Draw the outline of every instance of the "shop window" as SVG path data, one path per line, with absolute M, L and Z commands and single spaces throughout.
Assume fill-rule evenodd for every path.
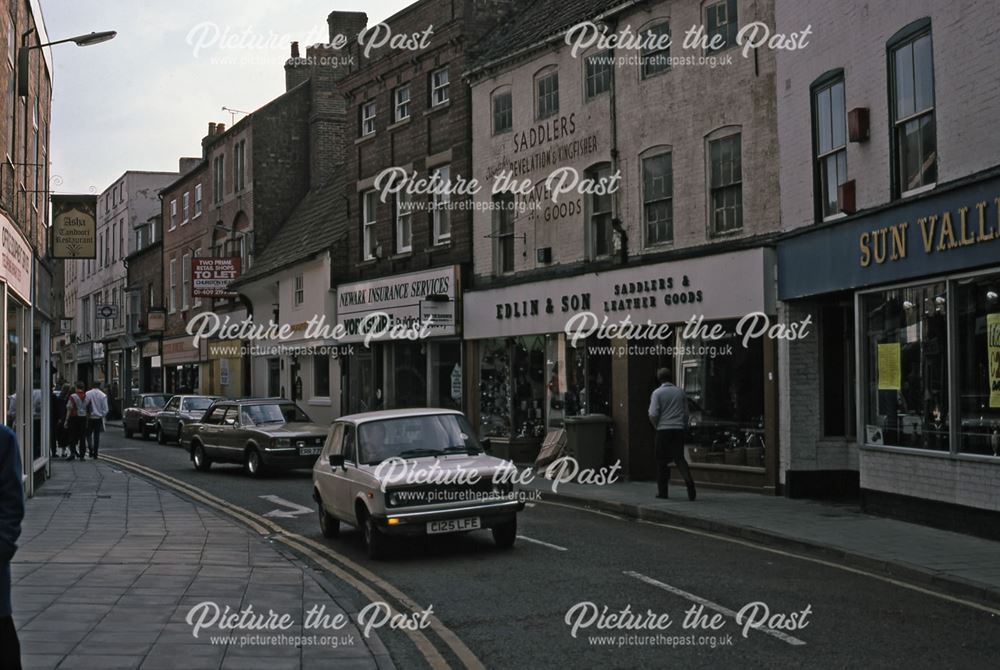
M 643 187 L 642 195 L 646 237 L 646 243 L 651 245 L 671 242 L 673 238 L 672 177 L 672 154 L 668 151 L 642 159 Z
M 611 62 L 612 56 L 610 51 L 603 51 L 586 57 L 585 62 L 585 74 L 586 96 L 588 100 L 610 90 L 612 74 L 612 66 Z
M 479 342 L 479 364 L 480 378 L 479 382 L 480 402 L 479 410 L 481 424 L 480 431 L 481 437 L 492 437 L 509 436 L 511 432 L 511 385 L 510 354 L 508 344 L 504 338 L 483 340 Z
M 865 442 L 869 444 L 949 451 L 948 403 L 949 393 L 947 358 L 946 288 L 944 282 L 863 295 L 861 301 L 866 380 Z
M 611 254 L 612 246 L 611 238 L 612 228 L 611 224 L 612 216 L 612 196 L 609 192 L 602 195 L 592 194 L 587 195 L 587 209 L 589 220 L 590 257 L 595 258 L 605 257 Z M 588 169 L 585 174 L 585 179 L 591 180 L 597 183 L 606 183 L 611 176 L 611 168 L 609 164 L 601 164 Z
M 892 95 L 891 112 L 893 127 L 893 164 L 897 180 L 895 187 L 897 195 L 905 195 L 932 185 L 937 181 L 936 129 L 932 47 L 929 19 L 903 30 L 903 36 L 890 41 L 889 56 Z
M 282 393 L 280 382 L 280 359 L 276 358 L 267 359 L 267 396 L 273 398 L 280 397 Z
M 741 136 L 738 132 L 716 139 L 710 139 L 708 143 L 710 194 L 710 231 L 714 235 L 736 231 L 742 228 L 742 181 L 741 158 Z
M 514 194 L 507 192 L 493 195 L 493 225 L 495 272 L 501 274 L 513 272 L 514 266 L 515 237 L 514 232 Z
M 480 400 L 481 434 L 485 437 L 543 437 L 545 433 L 544 410 L 546 382 L 545 336 L 540 336 L 485 340 L 480 342 Z
M 499 134 L 511 130 L 512 126 L 512 91 L 508 88 L 494 93 L 492 97 L 493 119 L 493 134 Z
M 559 113 L 559 86 L 558 71 L 553 67 L 547 69 L 541 74 L 536 77 L 535 85 L 536 95 L 536 120 L 542 120 Z
M 847 153 L 845 92 L 842 70 L 832 81 L 828 80 L 813 91 L 815 170 L 817 177 L 817 190 L 816 194 L 820 215 L 823 219 L 840 214 L 838 203 L 838 187 L 847 181 Z
M 462 399 L 464 397 L 462 361 L 462 344 L 458 341 L 429 342 L 431 353 L 430 363 L 431 367 L 430 406 L 460 410 L 463 408 Z
M 641 57 L 641 78 L 645 79 L 670 69 L 669 30 L 669 23 L 665 21 L 651 26 L 642 32 L 644 44 Z
M 325 355 L 313 355 L 313 397 L 328 398 L 330 395 L 330 358 Z
M 954 359 L 958 370 L 959 405 L 960 413 L 958 451 L 965 453 L 1000 456 L 1000 275 L 991 276 L 956 281 L 957 353 Z

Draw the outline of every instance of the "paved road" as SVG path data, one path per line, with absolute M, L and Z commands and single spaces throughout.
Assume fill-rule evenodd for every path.
M 841 667 L 992 668 L 1000 656 L 1000 616 L 963 604 L 868 576 L 734 541 L 541 502 L 530 507 L 520 516 L 520 540 L 512 552 L 497 551 L 486 532 L 401 544 L 392 560 L 371 563 L 365 556 L 358 532 L 348 528 L 335 540 L 322 539 L 314 514 L 297 511 L 276 499 L 312 509 L 310 474 L 304 470 L 251 481 L 234 466 L 216 466 L 208 473 L 196 472 L 181 449 L 124 437 L 112 427 L 101 448 L 107 455 L 140 463 L 256 513 L 266 514 L 291 532 L 316 541 L 362 565 L 438 616 L 488 668 L 667 668 Z M 665 630 L 601 630 L 585 624 L 593 609 L 613 613 L 628 608 L 636 615 L 669 615 L 674 622 Z M 411 641 L 403 633 L 379 633 L 400 668 L 427 667 Z M 765 603 L 773 618 L 771 633 L 751 629 L 745 638 L 732 615 L 755 601 Z M 721 630 L 683 629 L 685 613 L 701 604 L 707 621 L 721 611 Z M 578 612 L 576 638 L 566 620 L 568 611 Z M 782 621 L 805 623 L 795 629 L 778 629 Z M 454 655 L 443 649 L 442 654 L 455 667 L 461 667 Z M 359 603 L 366 599 L 355 591 Z

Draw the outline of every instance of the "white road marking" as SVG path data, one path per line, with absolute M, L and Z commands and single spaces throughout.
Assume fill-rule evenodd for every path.
M 259 497 L 268 501 L 287 508 L 287 510 L 280 509 L 276 509 L 264 514 L 263 516 L 273 518 L 291 518 L 302 515 L 314 513 L 312 509 L 286 500 L 275 495 L 263 495 Z
M 517 535 L 518 539 L 531 543 L 537 544 L 543 546 L 560 551 L 568 551 L 568 549 L 564 547 L 539 540 L 531 538 L 521 535 Z
M 733 619 L 737 619 L 738 613 L 723 606 L 647 576 L 633 571 L 623 571 L 625 575 L 674 594 L 713 610 Z M 769 635 L 794 646 L 801 646 L 807 644 L 803 641 L 778 630 L 761 627 L 751 629 Z
M 535 503 L 527 502 L 525 504 L 526 507 L 531 508 L 535 507 L 536 505 Z
M 540 500 L 540 504 L 555 506 L 573 510 L 587 512 L 621 521 L 625 520 L 625 517 L 599 510 L 550 501 Z

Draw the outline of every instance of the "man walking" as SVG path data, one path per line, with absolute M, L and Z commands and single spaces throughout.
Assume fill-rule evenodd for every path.
M 688 499 L 692 501 L 696 498 L 695 485 L 684 454 L 685 432 L 688 422 L 688 406 L 685 392 L 672 383 L 672 373 L 666 368 L 660 368 L 656 374 L 660 385 L 652 393 L 648 414 L 655 431 L 655 452 L 657 467 L 658 498 L 668 499 L 668 485 L 670 477 L 670 462 L 675 462 L 687 486 Z
M 0 668 L 16 670 L 21 669 L 19 640 L 12 617 L 11 586 L 11 573 L 10 564 L 17 548 L 16 544 L 21 532 L 21 525 L 24 515 L 24 504 L 20 450 L 15 433 L 5 426 L 0 426 Z
M 100 434 L 104 429 L 104 421 L 109 409 L 107 395 L 101 390 L 99 382 L 94 381 L 91 388 L 85 395 L 88 408 L 88 416 L 86 432 L 87 449 L 91 458 L 97 458 L 99 450 Z
M 88 406 L 85 391 L 85 384 L 79 380 L 76 384 L 76 391 L 70 395 L 67 401 L 65 427 L 69 437 L 69 455 L 68 460 L 72 461 L 78 456 L 81 460 L 85 460 L 86 438 L 88 415 Z

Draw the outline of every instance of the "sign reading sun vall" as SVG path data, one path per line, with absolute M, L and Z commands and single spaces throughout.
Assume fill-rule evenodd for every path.
M 52 195 L 52 219 L 50 257 L 54 259 L 96 259 L 96 195 Z

